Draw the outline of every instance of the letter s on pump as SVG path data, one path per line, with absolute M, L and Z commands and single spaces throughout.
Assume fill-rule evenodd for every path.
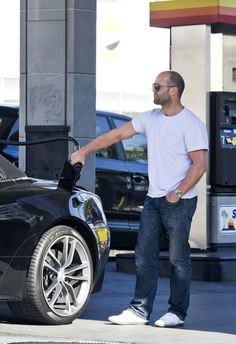
M 233 209 L 232 214 L 232 218 L 235 219 L 236 217 L 236 209 Z

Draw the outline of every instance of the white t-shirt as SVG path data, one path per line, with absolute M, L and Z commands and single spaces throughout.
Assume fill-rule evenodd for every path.
M 161 109 L 156 108 L 150 111 L 145 112 L 132 119 L 132 124 L 136 132 L 146 134 L 148 145 L 148 167 L 149 185 L 148 196 L 153 197 L 163 197 L 169 192 L 177 188 L 185 177 L 192 163 L 187 153 L 201 149 L 208 150 L 208 139 L 206 126 L 198 117 L 186 108 L 176 115 L 172 116 L 168 116 L 164 115 Z M 195 187 L 184 194 L 183 198 L 192 198 L 198 194 Z

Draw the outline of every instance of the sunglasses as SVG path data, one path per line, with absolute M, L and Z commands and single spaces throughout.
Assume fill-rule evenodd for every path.
M 156 92 L 158 92 L 159 91 L 161 87 L 176 87 L 176 85 L 160 85 L 157 83 L 153 83 L 152 86 L 152 90 Z

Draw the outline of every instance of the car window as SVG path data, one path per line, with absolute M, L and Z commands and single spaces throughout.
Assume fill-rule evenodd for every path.
M 147 163 L 147 142 L 146 137 L 140 134 L 139 134 L 130 138 L 123 140 L 122 141 L 125 152 L 126 158 L 126 160 L 131 161 L 142 163 Z M 114 120 L 116 127 L 118 127 L 126 123 L 127 122 L 126 120 L 118 119 L 114 119 Z
M 7 139 L 8 136 L 16 119 L 16 115 L 14 112 L 14 110 L 2 107 L 1 106 L 0 115 L 0 138 L 3 139 Z
M 13 141 L 19 141 L 19 118 L 17 118 L 14 124 L 11 129 L 10 133 L 9 134 L 8 140 Z
M 14 179 L 21 178 L 26 176 L 23 171 L 22 171 L 16 167 L 1 155 L 0 156 L 0 182 L 6 180 L 10 179 Z
M 111 129 L 108 122 L 106 117 L 97 115 L 96 118 L 96 137 L 110 130 Z M 114 159 L 118 159 L 118 153 L 117 155 L 116 145 L 114 144 L 109 147 L 102 149 L 96 152 L 96 156 L 98 157 Z

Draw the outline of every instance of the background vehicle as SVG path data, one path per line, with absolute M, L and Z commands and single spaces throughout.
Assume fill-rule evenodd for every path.
M 101 197 L 111 233 L 111 248 L 116 249 L 133 250 L 136 243 L 138 227 L 141 213 L 148 188 L 147 163 L 147 145 L 146 138 L 142 135 L 136 135 L 131 138 L 124 140 L 97 152 L 96 157 L 96 193 Z M 97 111 L 96 118 L 96 136 L 124 124 L 132 118 L 108 112 Z
M 19 139 L 19 107 L 18 105 L 10 104 L 3 104 L 5 105 L 0 105 L 0 140 L 18 141 Z M 10 161 L 14 163 L 17 167 L 18 165 L 19 153 L 19 149 L 17 146 L 13 146 L 0 144 L 0 153 Z
M 0 251 L 0 299 L 7 301 L 12 312 L 19 321 L 43 324 L 66 324 L 72 322 L 84 309 L 89 299 L 91 292 L 101 289 L 105 267 L 109 254 L 110 235 L 106 220 L 99 197 L 92 193 L 86 191 L 74 185 L 79 175 L 76 169 L 66 162 L 59 182 L 29 178 L 20 170 L 2 156 L 0 154 L 0 228 L 1 232 Z
M 105 149 L 98 151 L 96 155 L 96 192 L 101 198 L 111 233 L 111 249 L 133 250 L 136 242 L 140 215 L 148 188 L 147 165 L 147 149 L 146 138 L 141 135 L 137 135 Z M 0 105 L 0 139 L 5 139 L 18 141 L 19 136 L 18 132 L 19 124 L 19 107 L 15 105 L 4 105 Z M 130 117 L 109 112 L 97 111 L 96 116 L 96 136 L 97 136 L 113 128 L 118 127 L 130 120 Z M 12 162 L 17 165 L 19 156 L 18 147 L 14 146 L 0 146 L 3 155 Z

